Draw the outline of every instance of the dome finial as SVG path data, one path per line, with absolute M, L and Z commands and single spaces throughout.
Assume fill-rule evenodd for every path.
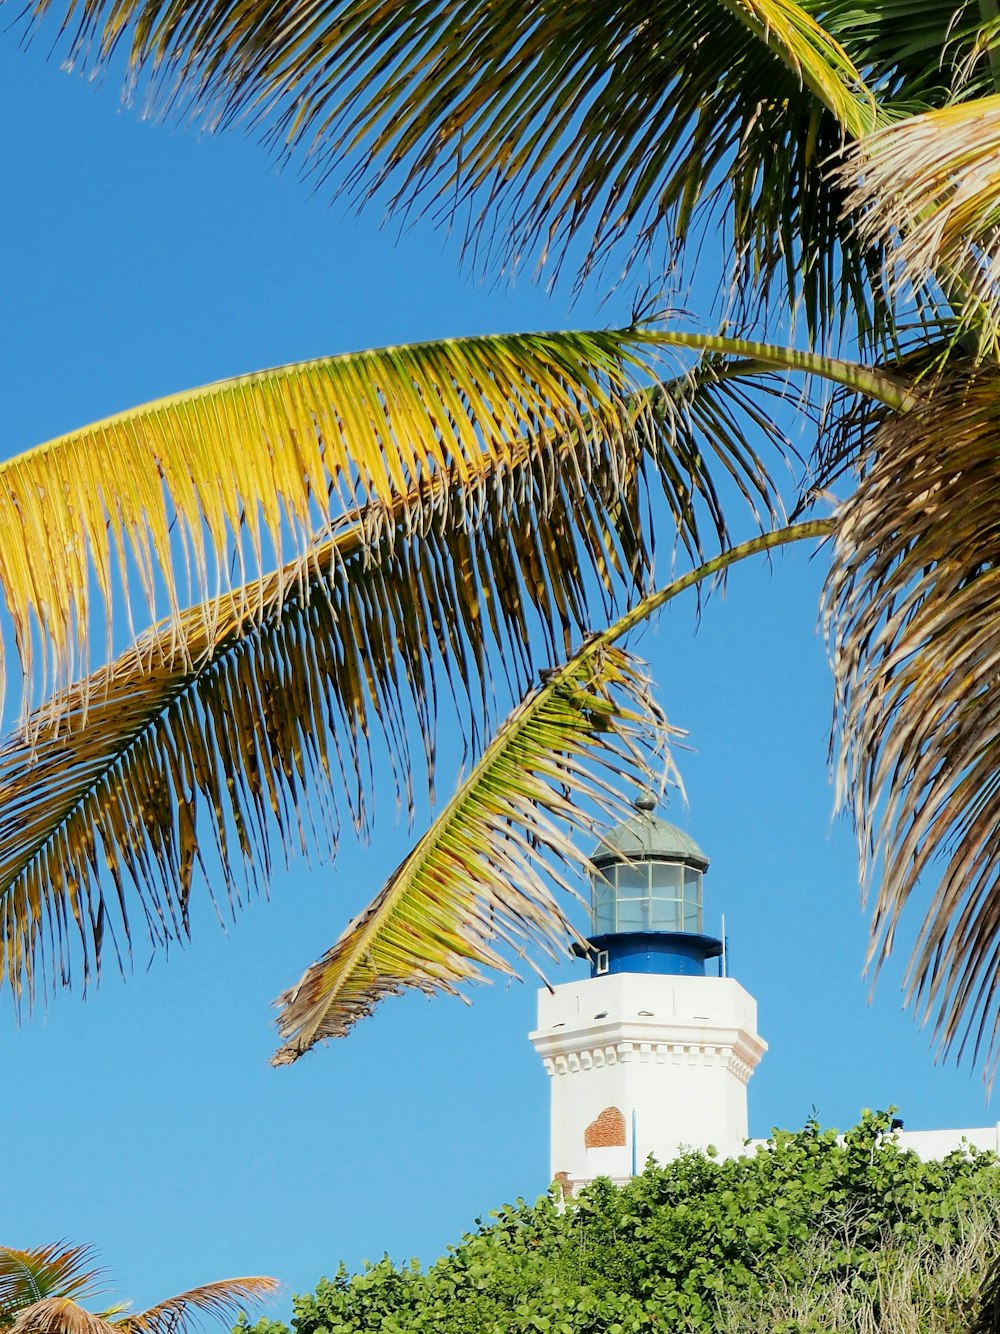
M 652 812 L 656 809 L 657 803 L 654 797 L 649 792 L 644 792 L 637 797 L 634 802 L 635 809 L 642 812 Z

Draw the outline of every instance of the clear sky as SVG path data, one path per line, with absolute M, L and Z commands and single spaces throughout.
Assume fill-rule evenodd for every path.
M 238 1273 L 273 1273 L 290 1292 L 307 1290 L 342 1259 L 433 1257 L 493 1206 L 547 1187 L 547 1080 L 525 1036 L 533 1024 L 535 982 L 479 988 L 470 1008 L 452 1000 L 392 999 L 348 1040 L 275 1072 L 269 1002 L 336 938 L 348 917 L 377 890 L 409 845 L 385 800 L 370 848 L 345 843 L 334 867 L 295 862 L 225 935 L 203 910 L 191 946 L 147 967 L 141 948 L 127 985 L 112 977 L 85 1002 L 64 993 L 20 1030 L 7 995 L 0 998 L 4 1170 L 0 1186 L 0 1241 L 23 1246 L 64 1237 L 100 1246 L 123 1295 L 144 1304 L 196 1283 Z M 600 310 L 588 293 L 575 306 L 526 282 L 498 289 L 459 276 L 457 241 L 422 224 L 401 238 L 372 212 L 358 220 L 272 168 L 260 148 L 236 133 L 212 140 L 149 124 L 118 108 L 118 88 L 64 75 L 40 42 L 24 53 L 10 30 L 0 35 L 0 94 L 5 119 L 2 314 L 2 447 L 6 456 L 121 408 L 223 376 L 344 350 L 443 335 L 627 321 L 631 288 Z M 862 976 L 866 941 L 851 831 L 832 821 L 826 762 L 831 683 L 815 622 L 824 563 L 800 550 L 737 572 L 696 623 L 693 601 L 678 605 L 631 645 L 650 662 L 670 719 L 690 732 L 691 753 L 680 756 L 690 804 L 670 809 L 713 859 L 706 883 L 707 924 L 726 914 L 733 972 L 758 999 L 760 1030 L 771 1046 L 750 1086 L 750 1134 L 800 1125 L 810 1113 L 843 1128 L 866 1106 L 899 1105 L 909 1128 L 986 1125 L 993 1116 L 975 1069 L 934 1066 L 926 1036 L 900 1008 L 899 969 L 889 970 L 870 1005 Z

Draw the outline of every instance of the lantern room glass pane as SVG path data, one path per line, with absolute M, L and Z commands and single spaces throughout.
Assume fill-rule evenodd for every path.
M 663 931 L 677 931 L 683 929 L 681 917 L 682 911 L 682 903 L 678 898 L 672 899 L 653 899 L 653 916 L 652 923 L 653 929 Z
M 683 869 L 679 864 L 662 862 L 652 862 L 651 869 L 652 895 L 655 899 L 676 899 L 681 897 Z
M 645 897 L 640 899 L 619 899 L 618 906 L 618 930 L 623 932 L 632 931 L 640 931 L 649 929 L 649 898 Z
M 684 929 L 696 933 L 701 933 L 703 928 L 702 872 L 686 867 L 684 873 Z
M 649 890 L 649 866 L 645 863 L 637 864 L 621 864 L 616 867 L 616 877 L 619 900 L 647 897 Z
M 615 916 L 616 896 L 613 883 L 605 876 L 599 875 L 594 878 L 593 889 L 593 929 L 595 934 L 614 932 L 616 928 Z

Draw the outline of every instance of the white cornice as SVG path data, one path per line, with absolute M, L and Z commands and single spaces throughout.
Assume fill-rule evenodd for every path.
M 599 1037 L 591 1030 L 554 1034 L 542 1032 L 533 1033 L 530 1038 L 543 1061 L 546 1072 L 551 1076 L 571 1074 L 627 1063 L 667 1065 L 721 1066 L 745 1084 L 766 1048 L 762 1040 L 744 1030 L 733 1028 L 672 1028 L 666 1039 L 657 1041 L 651 1033 L 638 1037 L 610 1032 Z M 634 1024 L 606 1024 L 608 1030 L 634 1029 Z M 648 1025 L 648 1029 L 663 1030 L 664 1025 Z
M 747 1047 L 747 1058 L 756 1064 L 768 1046 L 758 1035 L 741 1025 L 704 1019 L 669 1021 L 638 1016 L 612 1017 L 556 1028 L 540 1029 L 529 1034 L 529 1039 L 542 1057 L 556 1051 L 567 1053 L 627 1043 L 634 1045 L 671 1046 L 699 1046 L 739 1045 Z

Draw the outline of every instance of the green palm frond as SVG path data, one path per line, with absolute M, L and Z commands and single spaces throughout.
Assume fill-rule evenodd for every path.
M 950 374 L 917 409 L 888 420 L 870 441 L 868 464 L 856 492 L 841 510 L 827 598 L 827 615 L 836 675 L 839 737 L 838 794 L 858 824 L 865 883 L 877 883 L 871 953 L 878 966 L 892 948 L 904 908 L 922 886 L 928 897 L 906 975 L 907 997 L 933 1024 L 944 1055 L 956 1044 L 988 1053 L 988 1069 L 995 1067 L 1000 1031 L 1000 894 L 997 883 L 1000 872 L 1000 718 L 998 604 L 1000 597 L 1000 468 L 1000 379 L 986 370 Z
M 886 250 L 892 267 L 891 283 L 898 297 L 936 283 L 948 293 L 963 326 L 977 331 L 984 352 L 994 345 L 1000 333 L 1000 96 L 994 95 L 910 117 L 866 137 L 853 148 L 842 170 L 843 180 L 856 182 L 846 206 L 860 218 L 859 233 L 871 243 Z
M 91 1295 L 100 1288 L 104 1270 L 94 1266 L 95 1255 L 92 1248 L 85 1246 L 72 1246 L 59 1242 L 36 1248 L 22 1249 L 0 1246 L 0 1330 L 6 1330 L 20 1310 L 53 1295 L 75 1298 Z
M 982 35 L 990 29 L 980 0 L 878 0 L 878 4 L 858 4 L 856 0 L 827 0 L 817 9 L 827 30 L 835 35 L 876 92 L 882 112 L 893 119 L 905 110 L 906 115 L 941 104 L 957 95 L 971 97 L 990 91 L 993 77 L 989 45 Z
M 815 169 L 845 140 L 873 127 L 876 109 L 856 63 L 806 6 L 791 0 L 694 0 L 651 7 L 642 0 L 595 4 L 586 0 L 541 0 L 527 9 L 517 0 L 485 5 L 464 0 L 346 0 L 318 9 L 286 0 L 267 5 L 220 0 L 76 0 L 61 10 L 75 62 L 97 64 L 119 46 L 128 52 L 135 95 L 214 125 L 244 119 L 324 183 L 330 176 L 360 200 L 385 191 L 399 208 L 417 204 L 449 217 L 469 209 L 477 254 L 562 260 L 574 237 L 584 242 L 584 272 L 621 241 L 639 255 L 664 242 L 680 252 L 699 201 L 717 204 L 742 283 L 790 288 L 774 294 L 786 311 L 802 293 L 810 325 L 822 332 L 837 315 L 867 307 L 866 278 L 878 269 L 841 220 L 841 193 Z
M 864 470 L 877 433 L 895 414 L 919 405 L 944 376 L 967 373 L 972 360 L 961 326 L 953 315 L 942 313 L 940 318 L 899 325 L 894 355 L 877 368 L 909 388 L 910 396 L 905 404 L 889 404 L 885 397 L 877 398 L 845 385 L 834 390 L 820 415 L 815 448 L 801 486 L 799 509 L 808 508 L 844 480 L 851 490 Z
M 510 974 L 514 969 L 495 946 L 506 943 L 520 956 L 532 944 L 552 954 L 574 941 L 583 943 L 551 892 L 552 885 L 576 894 L 564 871 L 589 869 L 590 861 L 577 850 L 572 834 L 596 836 L 600 824 L 622 812 L 622 787 L 656 785 L 676 774 L 668 747 L 676 735 L 651 697 L 647 680 L 632 658 L 613 644 L 670 600 L 720 574 L 736 562 L 795 541 L 826 536 L 833 529 L 830 521 L 814 521 L 772 531 L 726 552 L 650 594 L 600 634 L 592 636 L 564 665 L 542 673 L 543 680 L 506 720 L 464 783 L 366 910 L 347 927 L 339 941 L 279 998 L 278 1028 L 284 1041 L 272 1063 L 291 1064 L 318 1042 L 343 1035 L 385 997 L 408 989 L 456 994 L 461 982 L 480 980 L 483 967 Z
M 792 0 L 722 0 L 723 4 L 763 42 L 798 78 L 834 116 L 846 136 L 857 136 L 872 128 L 876 119 L 875 100 L 865 85 L 857 67 L 838 40 L 804 7 Z
M 110 637 L 114 579 L 138 584 L 154 618 L 159 595 L 175 615 L 184 600 L 206 602 L 233 576 L 238 587 L 273 565 L 305 551 L 317 524 L 329 527 L 340 511 L 364 504 L 392 509 L 401 494 L 414 493 L 414 525 L 456 480 L 470 495 L 486 481 L 483 458 L 502 468 L 529 442 L 581 433 L 627 472 L 635 427 L 634 395 L 654 379 L 642 338 L 626 331 L 495 336 L 423 344 L 329 358 L 229 380 L 117 415 L 0 464 L 0 587 L 11 612 L 25 673 L 30 676 L 41 638 L 43 676 L 55 687 L 88 669 L 86 641 L 95 586 L 107 609 Z
M 502 941 L 520 953 L 530 944 L 552 952 L 570 938 L 585 943 L 572 928 L 552 893 L 552 883 L 572 893 L 571 883 L 552 867 L 554 861 L 586 870 L 589 860 L 577 851 L 570 833 L 588 832 L 596 838 L 600 820 L 621 813 L 620 787 L 661 782 L 654 760 L 670 765 L 666 747 L 676 734 L 653 701 L 646 678 L 627 653 L 603 647 L 556 671 L 511 714 L 470 775 L 366 911 L 348 926 L 340 940 L 280 1000 L 278 1027 L 284 1040 L 272 1063 L 288 1065 L 320 1041 L 343 1035 L 384 997 L 408 989 L 456 994 L 459 983 L 482 979 L 482 968 L 511 973 L 513 968 L 495 946 Z
M 976 0 L 890 0 L 862 7 L 853 0 L 694 0 L 651 10 L 637 0 L 599 6 L 543 0 L 527 13 L 513 0 L 489 6 L 462 1 L 343 0 L 319 10 L 286 0 L 268 6 L 223 0 L 44 0 L 30 10 L 30 23 L 54 8 L 69 36 L 71 62 L 99 65 L 118 49 L 128 53 L 131 94 L 211 125 L 246 119 L 283 153 L 363 199 L 384 188 L 399 207 L 417 203 L 449 218 L 468 204 L 477 254 L 495 248 L 517 264 L 528 252 L 560 261 L 574 237 L 584 240 L 584 273 L 621 241 L 637 255 L 663 239 L 682 252 L 699 201 L 716 210 L 733 253 L 737 283 L 753 290 L 752 303 L 796 305 L 800 295 L 814 342 L 851 314 L 879 334 L 891 327 L 881 283 L 882 235 L 874 247 L 855 231 L 842 180 L 816 169 L 835 152 L 880 124 L 996 88 L 997 35 Z

